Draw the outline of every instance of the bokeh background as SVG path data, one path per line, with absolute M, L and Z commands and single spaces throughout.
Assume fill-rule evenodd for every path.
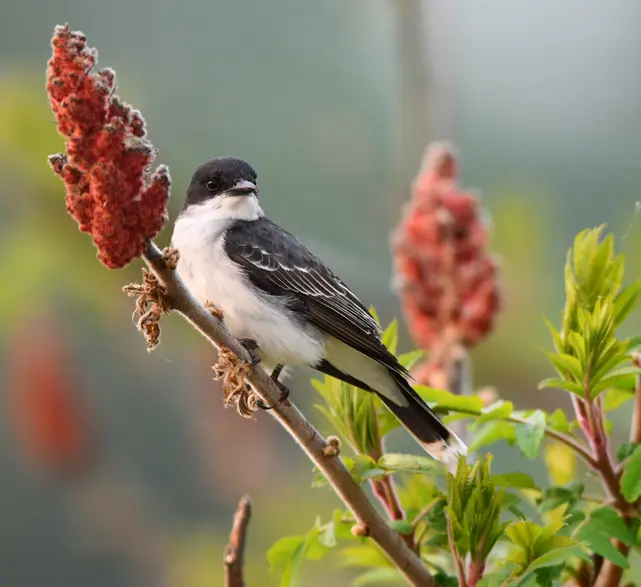
M 53 25 L 66 22 L 84 31 L 100 52 L 100 64 L 117 69 L 120 95 L 143 111 L 161 162 L 170 166 L 174 180 L 171 214 L 176 217 L 190 173 L 202 161 L 222 154 L 244 156 L 258 169 L 264 206 L 273 219 L 304 238 L 387 322 L 401 313 L 393 288 L 389 241 L 428 140 L 451 139 L 461 153 L 463 184 L 479 188 L 494 223 L 492 247 L 502 258 L 505 307 L 495 332 L 473 355 L 475 385 L 492 385 L 519 407 L 566 405 L 560 393 L 536 391 L 536 382 L 550 372 L 538 347 L 549 344 L 542 316 L 557 320 L 563 300 L 562 267 L 566 250 L 578 230 L 607 222 L 619 249 L 628 253 L 629 277 L 641 275 L 641 219 L 637 218 L 641 188 L 641 78 L 639 74 L 641 4 L 632 0 L 541 0 L 537 2 L 380 0 L 262 1 L 136 0 L 5 0 L 0 7 L 0 568 L 0 584 L 10 587 L 87 585 L 109 587 L 152 585 L 202 587 L 222 584 L 221 556 L 237 500 L 248 491 L 254 502 L 247 567 L 249 585 L 269 585 L 265 551 L 278 537 L 307 531 L 318 513 L 328 515 L 337 502 L 328 489 L 310 489 L 312 466 L 266 413 L 251 422 L 223 408 L 220 390 L 210 377 L 215 355 L 197 334 L 174 315 L 163 322 L 162 345 L 150 355 L 129 319 L 133 304 L 121 292 L 122 285 L 137 278 L 140 264 L 112 273 L 98 263 L 89 239 L 65 213 L 62 185 L 48 169 L 45 156 L 62 149 L 44 93 L 44 73 Z M 305 568 L 304 585 L 348 585 L 349 572 L 311 563 Z M 325 431 L 306 372 L 300 371 L 292 384 L 295 401 Z M 496 467 L 507 470 L 525 467 L 517 451 L 498 445 Z M 406 450 L 418 450 L 400 433 L 393 441 Z M 625 419 L 615 417 L 615 432 L 623 437 Z M 169 243 L 169 227 L 158 241 Z M 412 345 L 404 334 L 403 350 Z

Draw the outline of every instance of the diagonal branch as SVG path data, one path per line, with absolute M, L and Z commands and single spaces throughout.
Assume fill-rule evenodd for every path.
M 245 587 L 243 576 L 244 552 L 248 525 L 251 517 L 252 508 L 249 496 L 244 496 L 240 501 L 236 512 L 234 518 L 232 529 L 230 535 L 229 542 L 226 548 L 223 560 L 225 569 L 225 587 Z
M 263 369 L 252 367 L 247 376 L 247 380 L 266 404 L 276 406 L 270 413 L 289 433 L 328 480 L 333 489 L 362 525 L 366 527 L 369 535 L 411 584 L 417 587 L 436 587 L 434 580 L 421 560 L 388 525 L 353 479 L 340 457 L 323 455 L 327 444 L 323 438 L 290 401 L 279 402 L 281 392 Z M 144 260 L 166 290 L 168 303 L 198 330 L 216 348 L 225 347 L 243 360 L 250 362 L 250 358 L 246 350 L 229 332 L 222 321 L 207 310 L 192 296 L 176 272 L 168 268 L 159 249 L 153 242 L 149 241 L 143 253 Z

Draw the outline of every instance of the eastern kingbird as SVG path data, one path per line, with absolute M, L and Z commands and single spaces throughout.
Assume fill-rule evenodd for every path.
M 339 278 L 298 239 L 266 218 L 259 203 L 256 171 L 242 159 L 225 157 L 215 159 L 200 166 L 193 175 L 184 205 L 175 223 L 172 242 L 180 254 L 177 270 L 192 292 L 202 303 L 210 301 L 222 309 L 226 326 L 247 348 L 255 363 L 261 362 L 283 392 L 282 401 L 287 397 L 287 388 L 277 380 L 284 366 L 302 364 L 378 395 L 386 406 L 435 459 L 449 461 L 458 454 L 466 454 L 467 449 L 461 440 L 445 426 L 408 383 L 409 374 L 382 343 L 380 327 L 361 302 Z

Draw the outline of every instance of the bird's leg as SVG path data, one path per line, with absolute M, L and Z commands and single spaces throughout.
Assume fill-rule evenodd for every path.
M 255 340 L 247 338 L 242 338 L 244 339 L 239 339 L 240 344 L 247 350 L 250 357 L 252 367 L 258 365 L 262 360 L 260 356 L 257 352 L 259 346 Z
M 278 379 L 284 367 L 282 364 L 278 364 L 274 369 L 271 374 L 271 378 L 281 391 L 281 395 L 277 401 L 277 403 L 281 403 L 287 400 L 289 396 L 290 392 L 289 388 L 279 381 Z M 258 407 L 265 410 L 269 410 L 274 408 L 277 405 L 267 406 L 260 400 L 255 403 L 257 403 Z

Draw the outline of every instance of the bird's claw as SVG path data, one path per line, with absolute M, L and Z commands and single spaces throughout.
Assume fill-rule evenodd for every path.
M 244 339 L 239 339 L 240 344 L 246 349 L 250 357 L 251 365 L 256 367 L 262 360 L 260 356 L 257 352 L 259 346 L 255 340 L 246 338 Z
M 271 406 L 267 406 L 260 400 L 257 401 L 256 404 L 260 409 L 267 410 L 273 409 L 279 403 L 283 403 L 288 399 L 290 392 L 289 388 L 279 381 L 278 379 L 283 368 L 283 365 L 278 364 L 273 371 L 270 377 L 278 387 L 281 391 L 281 395 L 275 404 Z
M 268 406 L 261 400 L 257 400 L 256 405 L 261 409 L 266 410 L 270 410 L 276 407 L 277 404 L 285 402 L 288 398 L 290 394 L 289 388 L 279 381 L 275 381 L 276 384 L 281 391 L 281 395 L 274 405 Z

